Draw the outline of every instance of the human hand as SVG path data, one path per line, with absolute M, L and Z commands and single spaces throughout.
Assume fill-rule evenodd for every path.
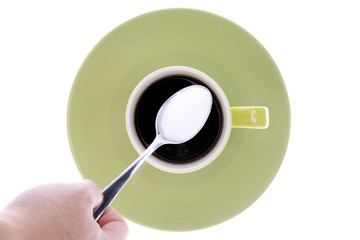
M 93 218 L 93 211 L 102 201 L 102 195 L 100 187 L 90 179 L 80 183 L 57 183 L 39 186 L 24 192 L 17 197 L 0 212 L 0 239 L 15 240 L 23 239 L 30 240 L 55 240 L 59 239 L 78 240 L 110 240 L 115 239 L 119 240 L 126 239 L 128 232 L 128 228 L 126 223 L 122 217 L 113 209 L 110 206 L 96 223 Z

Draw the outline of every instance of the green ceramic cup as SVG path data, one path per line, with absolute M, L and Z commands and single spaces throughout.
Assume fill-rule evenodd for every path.
M 108 34 L 98 43 L 86 58 L 78 72 L 71 91 L 68 108 L 68 133 L 70 145 L 76 165 L 84 178 L 92 179 L 103 188 L 107 185 L 134 161 L 139 155 L 128 133 L 127 114 L 130 99 L 133 92 L 146 76 L 166 67 L 184 66 L 203 73 L 211 78 L 217 84 L 212 90 L 217 89 L 225 96 L 224 107 L 231 120 L 227 128 L 230 133 L 225 135 L 224 142 L 210 164 L 179 174 L 161 170 L 147 163 L 143 165 L 117 196 L 112 205 L 122 216 L 134 222 L 153 228 L 172 231 L 184 231 L 200 229 L 224 222 L 242 212 L 261 196 L 272 181 L 280 167 L 287 148 L 290 126 L 290 109 L 286 89 L 278 68 L 269 54 L 255 38 L 236 24 L 222 17 L 206 12 L 188 9 L 167 9 L 142 15 L 123 23 Z M 253 127 L 265 127 L 269 121 L 267 128 L 257 130 Z M 233 124 L 245 128 L 233 129 Z M 269 111 L 252 106 L 266 107 Z
M 205 85 L 214 95 L 219 102 L 222 120 L 219 123 L 220 133 L 216 142 L 205 155 L 191 162 L 179 164 L 169 162 L 153 155 L 146 160 L 153 166 L 164 171 L 175 173 L 186 173 L 198 170 L 210 164 L 221 152 L 224 148 L 230 136 L 231 130 L 233 128 L 266 129 L 269 124 L 269 115 L 267 107 L 259 106 L 243 106 L 231 107 L 224 92 L 218 84 L 208 75 L 194 68 L 182 66 L 168 66 L 153 72 L 140 81 L 132 93 L 127 105 L 126 116 L 126 125 L 129 138 L 136 150 L 141 154 L 146 149 L 138 134 L 136 128 L 137 122 L 135 119 L 136 108 L 139 100 L 145 91 L 155 83 L 170 76 L 183 76 L 195 79 Z M 198 142 L 197 145 L 202 145 L 202 142 Z M 152 108 L 155 105 L 149 104 Z

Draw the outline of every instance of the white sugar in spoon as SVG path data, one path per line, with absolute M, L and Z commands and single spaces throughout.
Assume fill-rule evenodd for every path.
M 213 102 L 211 92 L 206 88 L 199 85 L 193 85 L 182 89 L 173 95 L 163 104 L 158 112 L 156 119 L 156 136 L 154 140 L 144 152 L 125 170 L 111 183 L 102 191 L 103 195 L 103 202 L 94 213 L 94 219 L 97 221 L 119 192 L 132 176 L 145 161 L 156 149 L 165 144 L 179 144 L 187 141 L 191 139 L 201 130 L 209 116 Z

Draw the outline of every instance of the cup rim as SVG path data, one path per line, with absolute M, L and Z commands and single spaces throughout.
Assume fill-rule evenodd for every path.
M 141 154 L 145 149 L 138 136 L 134 124 L 134 114 L 139 98 L 146 89 L 149 86 L 157 81 L 169 76 L 184 75 L 197 79 L 205 84 L 216 96 L 221 107 L 223 116 L 223 124 L 219 138 L 213 148 L 204 156 L 197 160 L 187 163 L 183 163 L 179 164 L 175 163 L 167 162 L 153 155 L 150 156 L 146 161 L 151 165 L 161 170 L 172 173 L 189 173 L 200 169 L 208 165 L 215 160 L 225 147 L 230 135 L 231 129 L 231 108 L 225 94 L 219 85 L 209 76 L 200 70 L 186 66 L 168 66 L 156 70 L 144 77 L 137 85 L 131 94 L 127 104 L 125 120 L 127 133 L 131 143 L 137 152 Z

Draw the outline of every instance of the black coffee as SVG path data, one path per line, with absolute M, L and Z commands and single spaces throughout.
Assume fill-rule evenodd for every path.
M 158 111 L 162 105 L 168 98 L 181 89 L 194 84 L 207 86 L 198 80 L 187 76 L 169 76 L 157 81 L 148 87 L 143 93 L 139 100 L 135 109 L 135 127 L 138 136 L 145 148 L 149 146 L 155 138 L 156 134 L 155 126 L 155 122 Z M 213 148 L 221 134 L 222 124 L 222 114 L 219 102 L 213 93 L 213 103 L 211 112 L 207 121 L 204 126 L 196 136 L 190 140 L 182 144 L 170 144 L 164 145 L 156 150 L 154 154 L 160 159 L 172 163 L 188 163 L 197 160 L 205 155 Z

